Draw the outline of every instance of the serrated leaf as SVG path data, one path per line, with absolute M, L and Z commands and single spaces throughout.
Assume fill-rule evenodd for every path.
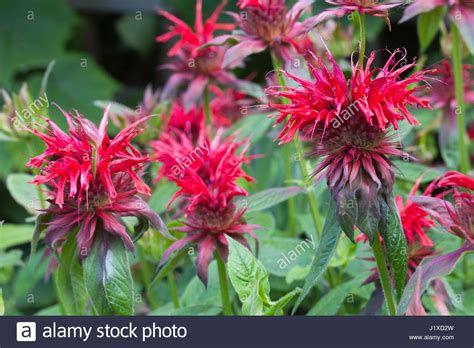
M 332 289 L 319 300 L 316 304 L 308 313 L 308 315 L 317 315 L 321 316 L 326 315 L 336 315 L 337 312 L 349 293 L 359 288 L 369 275 L 363 274 L 358 277 L 342 284 Z
M 131 274 L 129 261 L 126 249 L 121 239 L 117 237 L 112 237 L 108 236 L 107 244 L 105 244 L 102 236 L 97 235 L 90 253 L 83 262 L 84 280 L 86 288 L 93 305 L 95 312 L 99 315 L 132 315 L 134 310 L 133 307 L 133 280 Z
M 320 242 L 316 251 L 311 268 L 302 291 L 297 300 L 293 308 L 292 313 L 293 314 L 299 306 L 326 269 L 332 256 L 336 249 L 341 232 L 337 219 L 336 204 L 334 200 L 331 200 L 328 211 L 328 214 L 323 229 Z
M 245 247 L 231 238 L 228 238 L 229 244 L 228 272 L 230 280 L 242 304 L 242 315 L 282 315 L 284 307 L 301 291 L 298 287 L 275 302 L 270 299 L 270 286 L 268 273 L 262 263 Z
M 11 224 L 5 223 L 0 225 L 0 250 L 4 250 L 9 248 L 15 246 L 23 244 L 30 242 L 33 234 L 34 226 L 30 224 Z
M 440 6 L 428 12 L 422 13 L 418 16 L 417 21 L 417 30 L 418 36 L 420 43 L 421 51 L 424 52 L 432 42 L 440 28 L 440 23 L 445 13 L 445 6 Z
M 88 299 L 86 290 L 84 284 L 82 267 L 79 263 L 76 239 L 76 233 L 70 233 L 68 239 L 62 245 L 61 253 L 59 259 L 58 266 L 54 274 L 55 280 L 56 290 L 63 315 L 84 315 L 86 306 Z
M 397 298 L 400 299 L 406 282 L 406 276 L 408 265 L 408 252 L 406 239 L 397 208 L 393 200 L 390 200 L 390 207 L 382 200 L 381 206 L 382 218 L 380 222 L 379 229 L 380 234 L 384 242 L 384 248 L 386 252 L 391 271 L 391 273 L 395 283 Z
M 239 199 L 237 203 L 237 207 L 246 208 L 248 212 L 260 211 L 272 207 L 289 199 L 303 192 L 303 189 L 295 186 L 296 187 L 291 187 L 273 188 Z

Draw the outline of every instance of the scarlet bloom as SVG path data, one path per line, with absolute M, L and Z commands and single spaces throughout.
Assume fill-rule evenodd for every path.
M 474 26 L 471 24 L 474 23 L 474 3 L 470 0 L 413 0 L 405 10 L 403 16 L 400 21 L 400 23 L 404 22 L 422 13 L 428 12 L 436 8 L 444 6 L 448 6 L 448 15 L 454 25 L 456 25 L 471 53 L 474 53 Z
M 246 246 L 249 246 L 243 235 L 248 234 L 255 238 L 253 231 L 255 226 L 246 224 L 243 215 L 246 209 L 238 207 L 233 198 L 240 196 L 246 196 L 247 192 L 236 183 L 237 179 L 242 178 L 248 181 L 254 180 L 244 172 L 241 166 L 251 159 L 245 154 L 249 143 L 236 141 L 234 137 L 224 139 L 222 131 L 218 131 L 216 135 L 212 140 L 205 136 L 202 143 L 196 146 L 190 141 L 185 141 L 184 136 L 177 141 L 172 138 L 166 139 L 171 143 L 160 148 L 159 143 L 154 147 L 158 150 L 157 158 L 162 161 L 165 168 L 163 172 L 169 180 L 174 181 L 180 189 L 171 199 L 170 204 L 175 200 L 179 199 L 184 210 L 185 224 L 180 230 L 188 235 L 172 244 L 165 252 L 161 261 L 162 266 L 174 251 L 182 248 L 191 243 L 197 245 L 199 254 L 196 260 L 197 272 L 200 279 L 207 285 L 209 264 L 216 249 L 224 261 L 227 261 L 228 251 L 227 235 Z M 244 146 L 240 153 L 235 153 L 242 145 Z M 186 159 L 180 156 L 185 153 Z M 172 152 L 173 148 L 179 152 Z
M 342 17 L 355 12 L 383 18 L 390 28 L 390 23 L 388 10 L 402 4 L 401 2 L 370 0 L 326 0 L 327 3 L 336 6 L 335 8 L 331 8 L 322 12 L 319 16 L 319 21 L 334 17 Z
M 175 72 L 166 84 L 163 90 L 162 99 L 169 99 L 181 85 L 188 85 L 182 97 L 184 105 L 188 110 L 202 95 L 206 86 L 212 82 L 239 89 L 250 88 L 251 83 L 237 79 L 231 72 L 222 69 L 225 47 L 209 46 L 204 48 L 200 47 L 207 44 L 212 40 L 214 30 L 232 30 L 235 25 L 217 23 L 218 16 L 227 2 L 224 1 L 218 6 L 209 19 L 203 22 L 202 13 L 202 0 L 196 0 L 196 17 L 194 29 L 190 28 L 187 24 L 167 11 L 160 10 L 160 14 L 173 23 L 168 33 L 156 37 L 157 42 L 166 42 L 178 36 L 178 40 L 168 53 L 169 57 L 176 57 L 174 61 L 163 66 Z
M 309 66 L 315 81 L 306 80 L 288 72 L 284 74 L 297 83 L 297 87 L 274 86 L 268 89 L 268 95 L 288 99 L 288 104 L 269 104 L 280 112 L 276 122 L 285 124 L 279 136 L 281 143 L 291 141 L 298 131 L 314 142 L 311 154 L 323 158 L 313 173 L 318 176 L 325 175 L 331 193 L 338 206 L 338 219 L 342 229 L 352 240 L 355 225 L 371 239 L 375 236 L 378 223 L 382 222 L 382 204 L 388 203 L 392 193 L 394 179 L 393 164 L 388 156 L 406 156 L 387 133 L 390 126 L 397 130 L 399 120 L 406 120 L 411 124 L 417 124 L 416 120 L 408 110 L 407 105 L 416 105 L 420 107 L 428 107 L 428 101 L 414 94 L 420 87 L 410 87 L 412 83 L 420 82 L 426 72 L 419 72 L 402 79 L 401 74 L 413 67 L 414 62 L 399 68 L 396 59 L 396 50 L 382 68 L 376 69 L 371 67 L 376 55 L 372 52 L 365 67 L 352 66 L 353 71 L 350 80 L 347 82 L 340 68 L 328 52 L 328 58 L 332 63 L 332 72 L 322 64 L 318 66 Z
M 296 52 L 294 48 L 297 39 L 304 34 L 315 25 L 315 17 L 311 17 L 301 22 L 299 20 L 304 10 L 312 4 L 313 0 L 301 0 L 296 2 L 292 8 L 288 9 L 284 0 L 254 0 L 250 1 L 244 0 L 237 3 L 241 10 L 240 14 L 234 13 L 229 13 L 234 19 L 236 24 L 242 31 L 242 33 L 229 35 L 223 35 L 216 38 L 211 42 L 219 46 L 227 42 L 239 42 L 226 52 L 223 63 L 225 67 L 232 67 L 238 62 L 250 55 L 261 52 L 268 48 L 272 50 L 280 60 L 286 62 L 295 56 Z
M 474 212 L 474 179 L 463 174 L 455 172 L 447 172 L 444 177 L 434 183 L 434 187 L 443 188 L 447 190 L 433 197 L 421 196 L 417 196 L 410 199 L 421 206 L 449 232 L 465 240 L 469 243 L 474 243 L 474 224 L 473 220 Z M 452 194 L 452 198 L 454 204 L 447 199 L 449 194 Z M 459 189 L 465 189 L 469 191 L 462 191 Z
M 79 251 L 89 251 L 97 233 L 102 233 L 105 239 L 108 235 L 118 235 L 129 249 L 133 250 L 133 242 L 120 218 L 126 216 L 135 216 L 150 222 L 163 234 L 170 237 L 164 224 L 158 215 L 151 210 L 137 193 L 150 194 L 150 188 L 139 178 L 143 165 L 148 159 L 142 156 L 131 144 L 131 140 L 137 133 L 138 123 L 134 123 L 120 132 L 115 138 L 111 139 L 107 136 L 108 109 L 106 109 L 99 128 L 79 114 L 73 115 L 63 112 L 69 126 L 68 133 L 63 132 L 53 121 L 46 119 L 48 126 L 45 133 L 40 133 L 37 129 L 32 132 L 47 144 L 44 153 L 31 159 L 27 165 L 31 167 L 40 168 L 40 174 L 35 177 L 33 184 L 44 184 L 50 189 L 49 206 L 44 212 L 50 214 L 45 240 L 52 249 L 59 247 L 69 234 L 77 228 L 77 243 Z
M 410 85 L 422 81 L 427 71 L 417 72 L 402 80 L 401 75 L 413 67 L 415 62 L 398 67 L 399 63 L 396 59 L 396 55 L 401 52 L 397 50 L 390 57 L 381 69 L 370 67 L 375 59 L 375 52 L 371 53 L 364 69 L 353 65 L 352 79 L 346 81 L 343 72 L 329 52 L 327 56 L 332 66 L 332 72 L 324 65 L 319 57 L 313 56 L 313 60 L 319 64 L 317 66 L 309 65 L 314 80 L 306 80 L 288 72 L 283 72 L 287 77 L 297 83 L 298 87 L 274 86 L 267 89 L 267 94 L 274 97 L 287 98 L 290 102 L 286 104 L 269 104 L 280 112 L 276 124 L 284 123 L 284 127 L 278 137 L 282 143 L 289 143 L 300 129 L 305 135 L 323 135 L 328 127 L 337 128 L 354 114 L 358 118 L 362 119 L 371 127 L 385 131 L 390 124 L 394 129 L 398 129 L 398 121 L 405 119 L 411 124 L 417 124 L 416 120 L 408 110 L 407 106 L 429 107 L 428 101 L 424 98 L 418 97 L 415 93 L 424 87 L 410 87 Z M 319 127 L 321 132 L 316 132 Z

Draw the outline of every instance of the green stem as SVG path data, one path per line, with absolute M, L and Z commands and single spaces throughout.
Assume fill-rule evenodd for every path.
M 284 171 L 285 179 L 287 186 L 291 186 L 291 181 L 293 178 L 292 167 L 292 156 L 291 149 L 287 146 L 285 146 L 283 151 L 284 161 Z M 288 205 L 288 228 L 292 237 L 294 237 L 296 233 L 296 209 L 295 198 L 290 198 L 287 203 Z M 278 70 L 282 69 L 282 65 L 276 56 L 272 52 L 271 56 L 274 69 Z M 277 72 L 277 79 L 280 86 L 285 86 L 285 83 L 283 75 Z M 282 98 L 282 103 L 287 103 L 286 98 Z
M 465 138 L 465 108 L 463 80 L 462 65 L 462 48 L 458 28 L 453 24 L 451 29 L 453 44 L 452 42 L 453 52 L 453 69 L 455 85 L 455 92 L 457 104 L 457 110 L 459 110 L 457 114 L 458 126 L 460 165 L 460 171 L 465 174 L 467 174 L 470 168 L 468 153 Z
M 396 315 L 396 307 L 394 299 L 389 273 L 388 272 L 384 254 L 380 241 L 378 233 L 372 246 L 378 270 L 380 282 L 381 282 L 385 299 L 386 304 L 390 315 L 392 316 Z
M 175 309 L 181 308 L 180 307 L 179 299 L 176 286 L 173 272 L 170 272 L 167 276 L 168 280 L 169 288 L 171 295 L 173 304 L 174 304 Z
M 141 271 L 144 288 L 146 289 L 145 294 L 148 300 L 150 306 L 152 310 L 158 308 L 158 304 L 150 290 L 150 284 L 153 277 L 153 273 L 150 269 L 143 249 L 141 245 L 137 245 L 136 248 L 137 255 L 140 262 L 141 267 Z
M 205 114 L 206 122 L 207 125 L 212 126 L 212 122 L 210 105 L 209 92 L 208 86 L 206 86 L 204 90 L 203 97 L 204 110 Z
M 360 34 L 360 45 L 359 56 L 358 65 L 359 67 L 363 67 L 364 58 L 365 54 L 366 42 L 365 21 L 365 14 L 363 13 L 359 13 Z
M 232 310 L 230 300 L 228 284 L 227 278 L 226 267 L 224 262 L 218 253 L 216 253 L 216 258 L 218 269 L 220 289 L 221 296 L 224 315 L 228 316 L 232 315 Z
M 322 223 L 321 218 L 315 197 L 311 189 L 312 181 L 308 180 L 309 176 L 307 166 L 302 147 L 301 143 L 299 142 L 299 138 L 298 134 L 294 136 L 293 142 L 295 147 L 300 170 L 303 180 L 305 187 L 308 190 L 307 195 L 310 208 L 311 215 L 316 232 L 317 241 L 319 240 L 321 235 L 322 229 Z

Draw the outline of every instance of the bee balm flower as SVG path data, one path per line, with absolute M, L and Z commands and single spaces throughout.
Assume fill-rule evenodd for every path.
M 35 129 L 31 131 L 46 143 L 46 150 L 40 155 L 31 159 L 27 165 L 36 168 L 40 168 L 40 174 L 35 177 L 33 183 L 46 185 L 50 190 L 50 206 L 44 211 L 51 215 L 46 233 L 45 240 L 51 249 L 58 248 L 68 235 L 77 228 L 78 232 L 76 238 L 80 257 L 91 248 L 95 235 L 101 232 L 105 238 L 108 234 L 120 237 L 125 245 L 133 251 L 133 242 L 120 218 L 127 216 L 133 216 L 147 220 L 166 236 L 171 238 L 161 218 L 151 210 L 137 193 L 149 194 L 150 190 L 140 177 L 142 166 L 148 159 L 142 156 L 131 144 L 131 140 L 137 133 L 138 121 L 123 130 L 111 140 L 106 133 L 108 116 L 106 111 L 98 129 L 92 122 L 77 114 L 73 116 L 63 111 L 69 127 L 68 133 L 64 132 L 51 120 L 46 119 L 48 126 L 44 134 Z
M 216 249 L 222 259 L 226 262 L 228 254 L 228 245 L 226 235 L 248 247 L 248 243 L 244 237 L 246 233 L 255 238 L 253 230 L 256 226 L 247 224 L 243 216 L 245 209 L 237 206 L 234 198 L 240 196 L 246 196 L 247 192 L 236 183 L 237 179 L 242 178 L 248 181 L 254 180 L 244 172 L 241 165 L 248 162 L 250 158 L 245 155 L 248 144 L 242 142 L 238 142 L 232 137 L 224 139 L 220 130 L 212 140 L 206 137 L 199 148 L 208 150 L 197 153 L 192 142 L 179 141 L 180 146 L 187 148 L 179 152 L 196 153 L 194 159 L 177 175 L 171 170 L 163 170 L 168 179 L 174 181 L 180 189 L 172 198 L 170 203 L 179 198 L 184 208 L 185 226 L 179 230 L 187 234 L 187 236 L 171 245 L 164 253 L 161 264 L 165 263 L 171 253 L 184 247 L 188 244 L 195 244 L 198 248 L 198 255 L 196 261 L 197 273 L 203 283 L 207 285 L 208 273 L 208 267 Z M 177 155 L 164 149 L 156 156 L 163 162 L 165 167 L 170 168 L 177 165 Z M 245 145 L 240 154 L 235 154 L 241 145 Z M 154 147 L 159 151 L 160 147 Z
M 402 79 L 401 74 L 413 67 L 414 63 L 399 67 L 395 58 L 398 51 L 392 54 L 385 65 L 379 69 L 371 68 L 376 54 L 371 54 L 365 67 L 352 66 L 353 71 L 350 80 L 346 81 L 341 69 L 328 52 L 328 57 L 332 64 L 332 72 L 322 64 L 310 67 L 314 80 L 306 80 L 288 72 L 284 74 L 295 82 L 297 87 L 274 86 L 266 90 L 271 97 L 286 98 L 287 104 L 269 104 L 280 112 L 276 122 L 285 124 L 278 138 L 283 142 L 290 142 L 299 130 L 307 139 L 312 139 L 314 143 L 312 154 L 323 158 L 313 173 L 325 176 L 332 196 L 337 203 L 339 224 L 352 240 L 355 225 L 372 239 L 380 221 L 382 200 L 388 202 L 392 193 L 394 178 L 393 164 L 389 156 L 406 156 L 388 134 L 388 127 L 398 128 L 398 122 L 405 119 L 411 124 L 417 124 L 416 120 L 407 109 L 410 104 L 428 108 L 428 101 L 414 94 L 420 87 L 412 87 L 414 83 L 422 81 L 423 71 Z

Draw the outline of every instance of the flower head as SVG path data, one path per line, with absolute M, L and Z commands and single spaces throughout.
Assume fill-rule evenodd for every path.
M 298 130 L 311 135 L 316 135 L 318 127 L 322 132 L 318 134 L 323 136 L 327 127 L 337 128 L 348 119 L 354 116 L 358 119 L 362 119 L 372 127 L 385 131 L 390 124 L 394 129 L 398 129 L 398 121 L 405 119 L 411 124 L 417 124 L 416 120 L 408 110 L 406 106 L 413 105 L 420 107 L 429 107 L 428 101 L 416 95 L 417 91 L 423 87 L 409 87 L 413 84 L 422 81 L 426 71 L 415 73 L 406 78 L 401 78 L 402 74 L 414 66 L 414 62 L 399 67 L 400 60 L 396 61 L 396 55 L 401 51 L 395 51 L 382 68 L 378 69 L 371 66 L 375 59 L 375 52 L 371 53 L 365 67 L 352 66 L 353 72 L 350 80 L 346 81 L 341 69 L 331 55 L 327 53 L 332 66 L 332 71 L 325 66 L 318 57 L 312 57 L 321 64 L 317 66 L 309 65 L 314 80 L 305 80 L 289 72 L 283 72 L 287 77 L 297 83 L 297 87 L 274 86 L 267 89 L 268 95 L 276 97 L 283 97 L 289 100 L 289 104 L 269 104 L 280 112 L 276 123 L 284 123 L 283 129 L 279 135 L 279 139 L 285 143 L 290 142 Z
M 445 176 L 433 183 L 434 190 L 437 188 L 444 190 L 433 197 L 423 196 L 412 197 L 411 200 L 423 207 L 426 212 L 433 218 L 439 222 L 447 231 L 471 243 L 474 243 L 474 223 L 473 219 L 474 213 L 474 179 L 461 173 L 453 172 L 447 172 Z M 452 199 L 454 204 L 447 199 L 448 194 L 452 194 Z
M 315 17 L 311 17 L 301 22 L 299 20 L 304 10 L 312 4 L 313 0 L 301 0 L 296 2 L 292 8 L 287 7 L 284 0 L 253 0 L 251 1 L 239 1 L 237 4 L 241 10 L 240 14 L 234 13 L 229 13 L 234 19 L 237 26 L 241 29 L 242 33 L 229 35 L 223 35 L 216 38 L 212 41 L 215 44 L 222 44 L 228 41 L 237 41 L 238 43 L 225 52 L 224 65 L 231 67 L 249 55 L 261 52 L 268 48 L 282 61 L 287 62 L 294 56 L 296 52 L 293 46 L 297 44 L 296 40 L 315 25 Z
M 328 57 L 332 64 L 332 71 L 322 64 L 318 66 L 309 66 L 315 81 L 306 80 L 288 72 L 284 74 L 297 83 L 297 87 L 274 86 L 268 89 L 269 95 L 288 99 L 288 104 L 269 104 L 279 111 L 276 123 L 284 123 L 284 127 L 278 137 L 283 142 L 289 142 L 299 130 L 306 139 L 314 141 L 312 154 L 323 158 L 313 173 L 318 176 L 325 176 L 332 196 L 337 203 L 339 223 L 346 234 L 352 239 L 355 225 L 371 239 L 375 236 L 377 227 L 382 218 L 382 203 L 388 202 L 392 193 L 394 178 L 393 164 L 388 156 L 406 156 L 392 139 L 387 130 L 390 126 L 397 130 L 399 121 L 406 120 L 411 124 L 417 124 L 416 120 L 407 109 L 407 105 L 416 105 L 420 107 L 428 107 L 428 101 L 414 94 L 420 87 L 410 87 L 411 84 L 421 81 L 425 72 L 419 72 L 405 78 L 400 77 L 403 73 L 412 67 L 414 63 L 399 67 L 395 57 L 398 52 L 394 52 L 382 68 L 376 69 L 371 67 L 376 55 L 371 54 L 365 67 L 352 66 L 353 72 L 348 83 L 340 68 L 328 52 Z
M 402 4 L 402 2 L 370 0 L 326 0 L 327 3 L 336 6 L 336 7 L 323 11 L 319 16 L 320 20 L 322 20 L 333 17 L 342 17 L 355 12 L 383 18 L 390 28 L 390 23 L 388 10 Z
M 234 24 L 217 23 L 218 16 L 227 2 L 222 1 L 208 20 L 203 23 L 202 12 L 202 0 L 196 0 L 196 17 L 195 26 L 192 30 L 188 25 L 167 11 L 160 11 L 160 14 L 173 23 L 169 32 L 157 37 L 157 42 L 166 42 L 178 36 L 178 42 L 169 50 L 168 55 L 175 58 L 172 62 L 163 66 L 174 72 L 163 89 L 162 99 L 167 99 L 177 91 L 179 87 L 188 84 L 182 98 L 184 105 L 187 111 L 192 105 L 196 105 L 199 98 L 203 93 L 206 86 L 212 82 L 236 88 L 247 86 L 249 82 L 239 80 L 230 72 L 222 68 L 225 47 L 215 46 L 204 46 L 211 41 L 215 30 L 230 30 L 234 29 Z
M 177 199 L 181 201 L 185 215 L 184 227 L 180 230 L 188 235 L 171 245 L 164 255 L 161 264 L 165 262 L 174 250 L 180 249 L 189 243 L 197 244 L 199 252 L 196 262 L 198 275 L 203 282 L 207 285 L 208 267 L 216 248 L 223 260 L 227 260 L 228 248 L 226 235 L 248 246 L 243 235 L 248 234 L 255 237 L 252 231 L 256 226 L 246 224 L 243 216 L 245 209 L 239 208 L 233 198 L 239 196 L 244 196 L 248 193 L 236 183 L 237 179 L 242 178 L 248 181 L 254 180 L 244 172 L 241 166 L 250 160 L 245 153 L 249 143 L 236 141 L 234 137 L 223 139 L 222 131 L 218 131 L 215 137 L 211 140 L 206 136 L 203 143 L 197 147 L 190 141 L 185 141 L 184 137 L 179 141 L 180 147 L 186 150 L 180 150 L 179 156 L 186 152 L 185 158 L 176 156 L 176 152 L 167 152 L 166 148 L 155 147 L 159 152 L 157 157 L 163 164 L 163 175 L 177 184 L 180 189 L 171 199 L 170 204 Z M 235 153 L 243 144 L 244 146 L 240 153 Z
M 135 216 L 151 222 L 160 232 L 169 237 L 166 227 L 158 215 L 152 211 L 144 201 L 139 197 L 137 193 L 150 194 L 150 188 L 139 178 L 143 165 L 148 159 L 140 154 L 131 143 L 131 139 L 138 133 L 136 122 L 123 130 L 111 140 L 106 133 L 108 116 L 106 111 L 98 129 L 92 122 L 78 114 L 74 116 L 63 111 L 69 126 L 68 133 L 64 132 L 51 120 L 46 119 L 48 126 L 45 133 L 40 133 L 37 129 L 32 132 L 47 144 L 44 153 L 31 159 L 27 165 L 40 169 L 40 174 L 35 177 L 33 183 L 46 185 L 49 189 L 49 199 L 50 205 L 45 211 L 51 215 L 45 238 L 46 243 L 53 249 L 59 247 L 69 234 L 76 229 L 78 230 L 76 238 L 81 257 L 90 249 L 96 235 L 100 232 L 105 239 L 108 234 L 120 237 L 129 249 L 133 250 L 133 242 L 120 218 L 126 216 Z

